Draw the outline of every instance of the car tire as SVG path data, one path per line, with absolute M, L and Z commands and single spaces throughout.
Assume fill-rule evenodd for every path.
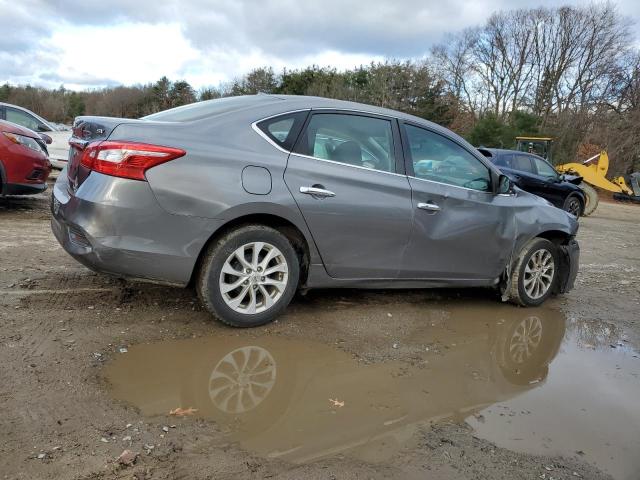
M 527 307 L 540 305 L 550 296 L 554 293 L 558 279 L 559 257 L 557 247 L 549 240 L 536 237 L 528 242 L 522 249 L 515 262 L 509 280 L 507 294 L 509 301 L 518 305 Z
M 584 211 L 584 207 L 583 202 L 577 195 L 569 195 L 565 200 L 563 207 L 564 210 L 578 217 L 582 216 Z
M 287 237 L 275 229 L 264 225 L 245 225 L 227 233 L 212 243 L 207 249 L 202 259 L 196 282 L 196 290 L 201 301 L 208 311 L 225 324 L 235 327 L 255 327 L 271 322 L 281 314 L 289 304 L 297 289 L 300 269 L 298 258 L 293 247 Z
M 584 182 L 581 182 L 579 186 L 585 194 L 585 205 L 583 211 L 583 216 L 588 216 L 592 214 L 596 209 L 598 205 L 599 200 L 597 191 L 592 187 Z

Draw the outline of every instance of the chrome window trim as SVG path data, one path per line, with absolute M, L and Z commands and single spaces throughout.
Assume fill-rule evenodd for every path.
M 280 151 L 287 154 L 310 159 L 372 172 L 377 172 L 389 175 L 411 178 L 422 181 L 470 191 L 483 194 L 494 194 L 489 191 L 483 191 L 455 185 L 421 178 L 414 176 L 353 165 L 349 164 L 302 154 L 287 150 L 281 147 L 265 134 L 257 125 L 258 123 L 273 118 L 299 112 L 304 112 L 320 110 L 325 110 L 340 111 L 358 113 L 363 113 L 376 116 L 382 116 L 391 119 L 398 119 L 389 115 L 381 114 L 374 112 L 368 112 L 363 110 L 347 109 L 349 110 L 332 107 L 322 107 L 318 108 L 313 108 L 299 109 L 280 113 L 265 117 L 253 122 L 251 125 L 253 129 L 257 133 L 269 143 Z
M 470 191 L 483 194 L 489 194 L 493 196 L 493 192 L 489 191 L 483 191 L 466 187 L 456 185 L 427 179 L 421 178 L 415 176 L 407 175 L 407 177 L 425 182 L 433 183 L 446 186 Z
M 252 129 L 278 150 L 284 153 L 290 154 L 294 152 L 284 149 L 276 143 L 256 125 L 259 123 L 269 119 L 294 113 L 324 110 L 351 113 L 360 113 L 375 116 L 385 117 L 387 119 L 394 120 L 399 118 L 390 115 L 362 110 L 331 107 L 319 107 L 311 108 L 298 109 L 284 112 L 268 116 L 255 121 L 251 125 Z M 322 160 L 318 158 L 299 154 L 301 156 Z M 365 167 L 355 167 L 358 168 L 363 168 L 366 170 L 372 170 Z M 386 173 L 392 173 L 399 175 L 401 175 L 393 172 L 383 172 Z
M 272 119 L 277 117 L 300 112 L 307 112 L 311 110 L 311 108 L 307 108 L 305 109 L 298 109 L 284 112 L 268 116 L 255 121 L 251 125 L 252 129 L 268 142 L 270 144 L 278 150 L 284 153 L 290 154 L 292 152 L 283 148 L 275 142 L 264 132 L 259 128 L 257 124 L 266 120 Z
M 394 119 L 399 120 L 399 117 L 387 114 L 369 111 L 364 110 L 352 109 L 348 109 L 336 107 L 318 107 L 310 109 L 313 111 L 324 110 L 328 110 L 338 112 L 356 113 L 356 114 L 360 113 L 373 116 L 377 116 L 384 117 L 390 119 Z

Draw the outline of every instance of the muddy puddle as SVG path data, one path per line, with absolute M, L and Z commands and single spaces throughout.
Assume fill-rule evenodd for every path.
M 577 456 L 620 478 L 632 478 L 640 469 L 640 359 L 613 327 L 602 323 L 565 318 L 560 312 L 549 308 L 521 309 L 505 306 L 475 308 L 467 303 L 463 306 L 407 306 L 406 316 L 411 328 L 390 341 L 389 352 L 381 361 L 363 362 L 369 352 L 349 352 L 349 339 L 338 345 L 266 334 L 264 330 L 235 331 L 223 336 L 138 345 L 119 355 L 103 371 L 114 398 L 137 406 L 146 416 L 165 416 L 176 407 L 197 409 L 196 415 L 216 421 L 242 447 L 264 457 L 302 463 L 329 456 L 343 454 L 370 461 L 383 461 L 404 448 L 415 448 L 418 430 L 436 422 L 468 422 L 479 436 L 509 449 L 534 454 Z M 402 321 L 402 307 L 396 304 L 394 321 Z

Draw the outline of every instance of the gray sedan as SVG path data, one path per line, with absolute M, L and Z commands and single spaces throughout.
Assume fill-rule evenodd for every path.
M 466 141 L 448 130 L 419 118 L 378 107 L 314 97 L 259 95 L 211 100 L 169 110 L 137 120 L 103 117 L 80 117 L 75 120 L 68 165 L 53 188 L 52 229 L 66 251 L 89 268 L 121 277 L 184 286 L 194 284 L 206 309 L 230 326 L 257 326 L 275 319 L 286 307 L 298 289 L 330 287 L 386 288 L 441 287 L 489 287 L 499 290 L 503 300 L 526 306 L 539 305 L 551 295 L 572 289 L 578 266 L 577 219 L 540 198 L 518 189 Z

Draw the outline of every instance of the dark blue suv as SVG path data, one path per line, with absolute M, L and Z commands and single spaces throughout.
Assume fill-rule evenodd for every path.
M 487 148 L 482 147 L 477 149 L 494 164 L 517 185 L 524 190 L 544 198 L 557 207 L 565 210 L 577 217 L 583 215 L 586 199 L 583 191 L 578 185 L 582 182 L 582 177 L 559 174 L 550 163 L 541 157 L 521 151 Z

